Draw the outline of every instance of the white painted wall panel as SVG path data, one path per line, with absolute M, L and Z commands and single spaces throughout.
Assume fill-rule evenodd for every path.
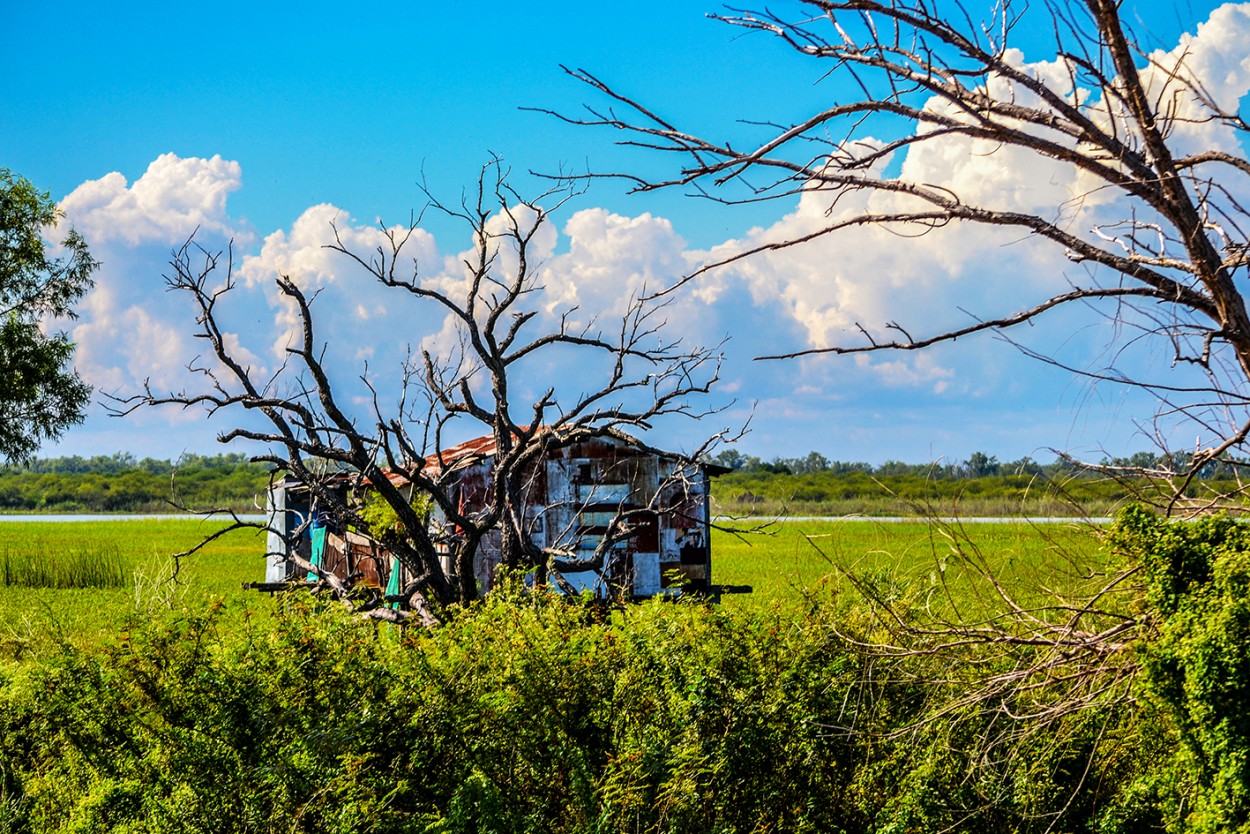
M 634 585 L 633 594 L 638 595 L 653 595 L 661 592 L 661 578 L 659 566 L 659 555 L 655 553 L 637 552 L 633 555 L 633 571 Z

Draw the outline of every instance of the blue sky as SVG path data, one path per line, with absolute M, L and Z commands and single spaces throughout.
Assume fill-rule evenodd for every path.
M 325 262 L 318 246 L 332 219 L 363 234 L 374 221 L 401 223 L 424 202 L 418 183 L 454 203 L 492 152 L 505 158 L 522 193 L 541 187 L 524 172 L 569 169 L 662 171 L 662 160 L 615 147 L 613 134 L 571 127 L 522 107 L 572 111 L 600 100 L 559 68 L 583 67 L 694 129 L 732 136 L 736 119 L 793 121 L 836 95 L 813 65 L 763 36 L 744 34 L 704 17 L 716 5 L 684 1 L 605 5 L 567 2 L 344 4 L 9 4 L 6 49 L 0 53 L 0 163 L 53 193 L 105 265 L 73 329 L 83 376 L 103 391 L 130 393 L 146 378 L 176 387 L 194 350 L 190 312 L 162 290 L 169 252 L 196 227 L 209 246 L 235 240 L 249 282 L 233 321 L 241 342 L 262 361 L 281 328 L 281 314 L 264 288 L 278 271 L 303 269 L 328 286 L 326 299 L 357 297 L 347 264 Z M 920 356 L 758 363 L 752 356 L 841 339 L 854 321 L 964 322 L 961 306 L 978 314 L 1051 286 L 1063 266 L 1008 240 L 955 235 L 911 245 L 867 235 L 719 274 L 691 288 L 671 326 L 693 339 L 714 343 L 727 335 L 721 423 L 732 425 L 755 413 L 743 450 L 767 457 L 819 452 L 839 460 L 959 460 L 980 449 L 1003 458 L 1051 457 L 1050 448 L 1124 453 L 1149 446 L 1134 427 L 1150 420 L 1153 403 L 1041 366 L 988 336 Z M 600 180 L 556 217 L 550 280 L 561 297 L 608 309 L 631 280 L 656 282 L 695 265 L 717 248 L 802 225 L 813 208 L 779 202 L 735 209 L 673 193 L 630 195 L 619 184 Z M 110 419 L 97 404 L 86 421 L 42 454 L 131 453 L 164 457 L 217 451 L 213 436 L 226 425 L 194 415 L 162 412 Z M 377 315 L 367 321 L 328 316 L 322 332 L 331 345 L 369 345 L 374 372 L 396 358 L 386 347 L 436 334 L 440 325 Z M 1133 12 L 1156 44 L 1169 49 L 1219 4 L 1188 3 Z M 1053 325 L 1071 336 L 1058 347 L 1077 361 L 1097 364 L 1104 342 L 1095 325 L 1070 318 Z M 444 218 L 429 217 L 430 253 L 443 260 L 465 250 L 467 232 Z M 699 427 L 671 428 L 671 445 L 697 443 Z M 1228 54 L 1225 68 L 1250 87 L 1250 69 Z M 348 376 L 361 351 L 342 351 L 342 372 Z

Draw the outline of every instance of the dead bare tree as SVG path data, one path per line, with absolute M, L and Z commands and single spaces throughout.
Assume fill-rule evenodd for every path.
M 923 350 L 980 333 L 993 333 L 1027 354 L 1088 379 L 1146 390 L 1158 404 L 1147 432 L 1161 449 L 1157 467 L 1103 467 L 1103 474 L 1151 484 L 1141 497 L 1172 515 L 1245 507 L 1244 478 L 1230 489 L 1193 493 L 1198 473 L 1215 466 L 1244 467 L 1250 428 L 1250 316 L 1243 291 L 1250 250 L 1250 165 L 1243 152 L 1250 128 L 1219 79 L 1205 79 L 1192 42 L 1171 52 L 1147 49 L 1112 0 L 1057 0 L 1043 4 L 987 3 L 982 17 L 969 4 L 945 0 L 802 0 L 757 11 L 734 10 L 713 17 L 732 27 L 767 35 L 813 62 L 838 102 L 784 124 L 744 122 L 737 129 L 746 139 L 714 140 L 697 134 L 589 71 L 565 69 L 609 102 L 576 115 L 551 113 L 573 124 L 611 128 L 622 144 L 679 161 L 672 175 L 647 178 L 628 173 L 589 174 L 627 179 L 635 191 L 682 189 L 725 203 L 798 199 L 825 208 L 826 223 L 789 239 L 772 240 L 707 263 L 673 286 L 735 262 L 869 228 L 882 228 L 909 239 L 960 225 L 998 228 L 1061 253 L 1075 266 L 1066 290 L 975 317 L 965 326 L 926 331 L 924 322 L 859 325 L 855 341 L 765 358 Z M 935 564 L 940 583 L 924 601 L 898 599 L 865 577 L 849 576 L 876 615 L 876 629 L 842 636 L 879 674 L 920 675 L 929 698 L 915 725 L 992 716 L 975 743 L 985 764 L 1010 759 L 1030 737 L 1063 741 L 1066 728 L 1085 717 L 1122 716 L 1135 705 L 1136 646 L 1153 634 L 1158 619 L 1147 603 L 1136 565 L 1111 564 L 1090 574 L 1081 594 L 1012 587 L 956 526 L 935 524 L 933 535 L 948 537 L 966 584 L 955 594 Z M 1052 205 L 1025 208 L 1008 198 L 963 195 L 952 183 L 919 178 L 908 160 L 929 153 L 1009 155 L 1014 165 L 1069 185 L 1068 193 Z M 1058 310 L 1091 309 L 1113 324 L 1108 365 L 1093 369 L 1019 343 L 1014 328 L 1048 321 L 1059 339 L 1068 336 Z M 1054 60 L 1030 66 L 1016 47 L 1024 27 L 1049 34 Z M 1157 344 L 1168 360 L 1154 371 L 1128 366 L 1124 353 L 1144 343 Z M 1184 456 L 1167 448 L 1181 424 L 1201 438 Z M 1222 131 L 1219 146 L 1202 145 L 1201 131 Z M 1073 797 L 1090 772 L 1095 752 L 1090 752 Z
M 747 130 L 766 134 L 743 145 L 698 137 L 586 70 L 565 70 L 612 102 L 578 116 L 553 114 L 566 121 L 624 132 L 620 142 L 681 159 L 681 169 L 668 178 L 645 179 L 627 173 L 591 174 L 626 178 L 637 191 L 687 187 L 718 201 L 748 202 L 827 194 L 829 223 L 822 229 L 790 239 L 767 243 L 700 267 L 684 281 L 743 258 L 869 227 L 883 227 L 911 237 L 958 223 L 1000 227 L 1052 244 L 1082 268 L 1066 292 L 974 319 L 969 325 L 933 333 L 892 320 L 879 330 L 860 325 L 863 343 L 820 347 L 768 358 L 919 350 L 989 330 L 1012 342 L 1011 329 L 1078 305 L 1099 310 L 1117 325 L 1121 346 L 1145 339 L 1166 345 L 1171 367 L 1154 377 L 1127 373 L 1112 362 L 1103 369 L 1065 365 L 1051 355 L 1033 354 L 1091 379 L 1146 389 L 1160 402 L 1153 434 L 1163 446 L 1170 441 L 1163 424 L 1182 422 L 1202 435 L 1182 468 L 1165 474 L 1177 485 L 1162 504 L 1169 511 L 1194 511 L 1241 503 L 1225 492 L 1184 507 L 1180 499 L 1198 471 L 1216 461 L 1242 466 L 1250 424 L 1250 317 L 1238 280 L 1248 265 L 1246 192 L 1250 166 L 1242 151 L 1188 147 L 1182 136 L 1200 126 L 1226 129 L 1235 149 L 1250 131 L 1235 102 L 1218 100 L 1187 50 L 1148 52 L 1112 0 L 1060 0 L 1031 8 L 1007 0 L 986 6 L 983 20 L 964 3 L 921 0 L 801 0 L 783 13 L 765 9 L 712 16 L 728 25 L 766 34 L 821 65 L 841 102 L 783 124 L 748 123 Z M 931 147 L 976 154 L 1018 153 L 1021 166 L 1059 166 L 1074 185 L 1068 198 L 1040 212 L 968 200 L 949 184 L 910 178 L 906 163 L 896 176 L 883 173 L 888 163 Z M 1015 46 L 1019 26 L 1050 32 L 1056 61 L 1044 67 L 1026 65 Z M 838 211 L 839 202 L 854 194 L 888 197 L 888 208 Z M 1083 212 L 1090 203 L 1114 207 L 1114 217 L 1089 220 Z M 1177 367 L 1199 369 L 1198 378 L 1178 375 Z
M 224 333 L 222 308 L 235 286 L 234 254 L 208 252 L 189 239 L 174 255 L 167 286 L 192 298 L 197 312 L 198 336 L 208 341 L 211 358 L 190 368 L 202 386 L 170 393 L 151 390 L 116 401 L 119 415 L 144 407 L 193 406 L 231 414 L 236 426 L 218 439 L 259 444 L 268 450 L 256 456 L 308 493 L 319 514 L 341 529 L 368 529 L 359 498 L 366 491 L 381 498 L 394 514 L 394 523 L 378 534 L 381 543 L 402 565 L 408 578 L 401 611 L 387 607 L 378 589 L 365 589 L 294 554 L 292 560 L 366 615 L 403 620 L 413 610 L 429 622 L 447 604 L 469 602 L 478 594 L 471 565 L 485 537 L 498 533 L 503 564 L 520 569 L 538 569 L 540 582 L 549 568 L 569 555 L 553 543 L 536 544 L 524 508 L 528 484 L 545 453 L 604 437 L 646 449 L 637 437 L 657 420 L 678 416 L 698 418 L 713 412 L 697 404 L 717 380 L 720 358 L 716 349 L 690 346 L 665 334 L 665 301 L 643 295 L 627 299 L 620 316 L 573 325 L 573 310 L 543 321 L 541 265 L 530 260 L 534 237 L 574 192 L 565 182 L 532 199 L 524 199 L 508 185 L 506 168 L 497 159 L 484 167 L 472 198 L 452 207 L 431 198 L 430 208 L 463 220 L 473 232 L 473 247 L 456 286 L 428 281 L 405 252 L 421 219 L 399 229 L 382 227 L 385 243 L 369 253 L 353 250 L 336 228 L 330 249 L 355 262 L 367 279 L 381 284 L 434 332 L 446 317 L 454 324 L 456 345 L 443 352 L 429 347 L 410 353 L 402 368 L 397 406 L 386 407 L 375 377 L 365 369 L 360 378 L 372 393 L 372 407 L 359 414 L 334 385 L 328 341 L 315 328 L 316 297 L 288 275 L 276 280 L 281 296 L 293 305 L 299 330 L 282 367 L 269 378 L 259 380 Z M 445 438 L 488 434 L 493 458 L 487 506 L 465 507 L 456 499 L 456 476 L 475 456 L 444 459 Z M 557 384 L 547 379 L 534 400 L 519 401 L 536 376 L 528 370 L 560 359 L 607 369 L 601 377 L 584 371 Z M 595 554 L 600 559 L 631 528 L 631 509 L 621 508 Z M 434 508 L 456 534 L 449 559 L 426 510 Z M 290 553 L 311 522 L 307 519 L 285 542 Z M 246 425 L 245 413 L 261 415 L 260 428 Z M 714 439 L 689 453 L 692 464 Z M 233 527 L 266 527 L 236 518 Z
M 1045 821 L 1047 831 L 1062 825 L 1062 815 L 1088 784 L 1097 783 L 1096 753 L 1103 737 L 1134 714 L 1139 690 L 1135 683 L 1142 658 L 1135 649 L 1157 626 L 1151 611 L 1143 605 L 1141 566 L 1110 570 L 1084 552 L 1066 552 L 1067 571 L 1060 589 L 1001 574 L 1002 554 L 985 554 L 961 523 L 933 522 L 929 531 L 933 562 L 927 582 L 916 576 L 888 577 L 846 569 L 818 536 L 808 539 L 818 553 L 836 567 L 863 598 L 872 617 L 838 633 L 844 644 L 874 670 L 877 686 L 865 685 L 857 697 L 870 700 L 891 687 L 916 687 L 923 695 L 914 721 L 889 729 L 886 738 L 904 739 L 929 726 L 975 725 L 969 733 L 950 732 L 965 739 L 965 754 L 983 771 L 1006 771 L 1018 765 L 1021 750 L 1030 745 L 1073 749 L 1086 760 L 1072 772 L 1069 799 Z M 873 732 L 867 727 L 830 727 L 844 733 Z M 998 791 L 1011 782 L 988 780 Z M 987 807 L 1002 798 L 986 797 Z M 965 809 L 971 819 L 979 808 Z

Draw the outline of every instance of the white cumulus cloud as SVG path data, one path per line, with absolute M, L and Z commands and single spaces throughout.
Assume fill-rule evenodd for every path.
M 166 243 L 185 239 L 197 229 L 229 236 L 235 230 L 226 213 L 226 197 L 242 185 L 241 168 L 237 162 L 224 160 L 217 154 L 210 159 L 177 157 L 173 152 L 160 155 L 132 185 L 122 174 L 114 172 L 82 184 L 63 199 L 61 206 L 71 223 L 94 245 L 117 241 L 132 245 L 151 242 Z
M 72 335 L 77 345 L 75 362 L 86 381 L 107 392 L 133 392 L 146 380 L 157 389 L 175 389 L 186 380 L 186 365 L 205 349 L 205 343 L 193 339 L 194 317 L 186 296 L 166 291 L 164 276 L 170 273 L 170 253 L 191 237 L 209 253 L 223 251 L 232 237 L 245 246 L 250 237 L 243 225 L 229 215 L 226 198 L 243 183 L 239 163 L 216 156 L 209 158 L 182 158 L 169 152 L 156 158 L 132 184 L 118 171 L 81 184 L 60 202 L 69 222 L 83 234 L 101 265 L 95 277 L 96 284 L 81 304 L 79 321 L 73 323 Z

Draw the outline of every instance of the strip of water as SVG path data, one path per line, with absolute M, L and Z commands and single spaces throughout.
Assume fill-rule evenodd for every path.
M 712 519 L 714 524 L 778 522 L 873 522 L 887 524 L 920 524 L 937 523 L 945 525 L 976 524 L 1065 524 L 1110 524 L 1114 520 L 1108 517 L 1083 518 L 1066 516 L 1058 517 L 941 517 L 935 518 L 920 516 L 886 517 L 851 515 L 847 516 L 785 516 L 777 518 L 716 516 Z

